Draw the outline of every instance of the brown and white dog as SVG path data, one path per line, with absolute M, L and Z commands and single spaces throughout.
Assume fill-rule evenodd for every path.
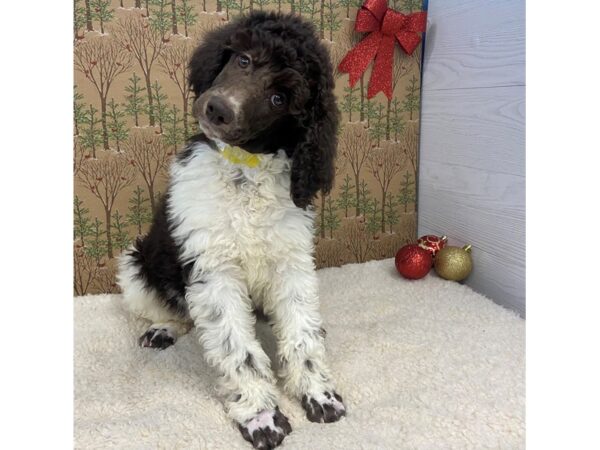
M 327 50 L 316 36 L 313 26 L 296 16 L 257 12 L 208 33 L 189 64 L 189 83 L 196 96 L 193 110 L 204 133 L 193 138 L 172 164 L 168 189 L 148 235 L 138 240 L 133 248 L 121 258 L 118 278 L 125 305 L 136 315 L 153 323 L 139 341 L 143 347 L 166 348 L 192 327 L 197 328 L 207 361 L 221 372 L 227 413 L 238 424 L 243 436 L 257 448 L 276 448 L 292 430 L 288 420 L 278 407 L 278 394 L 268 358 L 255 336 L 255 309 L 260 309 L 268 316 L 278 343 L 278 356 L 286 392 L 300 400 L 311 422 L 336 422 L 347 412 L 327 366 L 319 310 L 318 286 L 313 257 L 313 200 L 318 191 L 328 192 L 332 185 L 339 112 L 334 99 L 332 71 Z M 233 147 L 251 156 L 252 164 L 226 156 Z

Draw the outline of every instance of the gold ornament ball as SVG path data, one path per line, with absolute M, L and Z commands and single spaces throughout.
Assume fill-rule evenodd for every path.
M 451 246 L 447 246 L 441 249 L 436 255 L 434 265 L 436 271 L 438 275 L 447 280 L 460 281 L 466 279 L 471 272 L 473 264 L 470 252 L 471 250 L 471 245 L 467 245 L 462 248 Z

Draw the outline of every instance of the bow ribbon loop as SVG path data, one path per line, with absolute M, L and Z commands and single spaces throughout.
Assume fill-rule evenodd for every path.
M 389 8 L 386 0 L 365 0 L 356 17 L 355 31 L 369 33 L 359 44 L 348 52 L 338 66 L 339 71 L 348 73 L 351 88 L 359 80 L 371 62 L 375 60 L 367 95 L 369 99 L 382 90 L 389 100 L 392 98 L 392 77 L 394 46 L 396 39 L 405 54 L 411 55 L 421 41 L 420 33 L 426 30 L 426 12 L 418 12 L 406 15 Z

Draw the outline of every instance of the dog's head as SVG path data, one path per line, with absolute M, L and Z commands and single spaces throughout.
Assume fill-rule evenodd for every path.
M 333 93 L 334 84 L 328 52 L 316 35 L 312 25 L 295 16 L 257 12 L 208 33 L 193 55 L 189 65 L 189 83 L 196 97 L 193 108 L 193 112 L 205 134 L 210 138 L 239 146 L 252 153 L 273 153 L 283 148 L 292 159 L 291 193 L 294 204 L 303 208 L 309 205 L 318 191 L 328 192 L 332 186 L 339 114 Z

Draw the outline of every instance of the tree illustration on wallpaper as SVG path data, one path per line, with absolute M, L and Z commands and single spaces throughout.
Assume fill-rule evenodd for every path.
M 331 0 L 327 0 L 321 3 L 322 7 L 324 10 L 322 14 L 324 23 L 323 28 L 328 31 L 329 41 L 333 42 L 333 33 L 341 28 L 341 21 L 337 12 L 336 11 L 337 4 Z
M 265 7 L 269 5 L 271 2 L 271 0 L 254 0 L 254 4 L 256 4 L 257 5 L 259 10 L 262 11 L 263 11 Z
M 114 9 L 110 8 L 111 0 L 91 0 L 90 4 L 92 11 L 92 18 L 98 21 L 100 25 L 101 33 L 105 35 L 105 31 L 104 27 L 105 23 L 113 19 L 114 15 Z
M 172 146 L 172 150 L 167 153 L 169 155 L 177 153 L 178 147 L 180 143 L 183 143 L 186 137 L 185 130 L 180 127 L 182 121 L 179 109 L 173 104 L 171 108 L 168 112 L 167 119 L 163 135 L 164 143 L 167 145 Z
M 420 105 L 420 97 L 419 92 L 420 88 L 418 83 L 418 79 L 413 75 L 410 80 L 410 84 L 407 86 L 406 91 L 407 93 L 403 102 L 403 110 L 409 113 L 410 120 L 413 120 L 413 114 L 419 109 Z
M 117 152 L 121 152 L 121 143 L 129 136 L 129 130 L 124 119 L 125 115 L 125 112 L 121 110 L 119 105 L 114 101 L 116 100 L 112 99 L 108 104 L 108 118 L 107 123 L 109 134 L 109 138 L 115 143 Z
M 92 156 L 86 154 L 81 145 L 78 138 L 73 140 L 73 174 L 75 177 L 78 173 L 84 161 Z
M 305 17 L 310 18 L 311 22 L 316 26 L 320 25 L 320 15 L 322 3 L 322 0 L 303 0 L 303 9 L 305 13 Z
M 148 206 L 149 198 L 144 197 L 144 191 L 138 184 L 132 195 L 128 202 L 128 212 L 126 216 L 127 224 L 135 227 L 138 236 L 142 234 L 142 227 L 146 224 L 151 222 L 152 218 L 152 210 Z
M 344 88 L 344 95 L 340 107 L 342 111 L 348 114 L 348 122 L 352 122 L 352 113 L 360 110 L 360 99 L 358 95 L 359 87 L 353 87 L 348 86 Z
M 366 117 L 366 128 L 369 129 L 371 125 L 371 120 L 378 118 L 378 105 L 372 99 L 367 99 L 363 104 L 361 111 L 361 122 L 365 122 L 364 121 Z
M 340 186 L 340 191 L 338 197 L 338 208 L 344 211 L 344 217 L 348 218 L 349 209 L 356 206 L 356 199 L 353 191 L 355 188 L 349 175 L 347 173 L 344 178 L 343 182 Z
M 197 22 L 198 16 L 194 11 L 192 6 L 188 0 L 181 0 L 181 4 L 177 7 L 178 21 L 184 25 L 184 33 L 185 37 L 189 37 L 189 29 Z M 206 12 L 206 0 L 203 0 L 203 11 Z
M 73 212 L 74 224 L 74 240 L 79 240 L 81 247 L 85 247 L 87 238 L 92 232 L 92 223 L 89 215 L 90 209 L 83 206 L 83 200 L 82 202 L 76 194 L 74 197 L 74 208 Z
M 346 222 L 343 231 L 343 238 L 346 243 L 346 247 L 354 259 L 354 262 L 360 263 L 368 260 L 372 253 L 374 248 L 374 240 L 365 238 L 367 233 L 365 220 L 355 220 Z
M 321 191 L 318 196 L 318 201 L 315 201 L 318 211 L 317 234 L 324 239 L 325 235 L 326 229 L 331 228 L 335 222 L 331 217 L 327 219 L 327 208 L 326 204 L 328 200 L 331 200 L 331 192 L 325 196 Z M 335 163 L 334 168 L 334 180 L 338 178 L 339 173 L 345 170 L 346 164 L 345 160 L 341 160 L 338 158 Z M 335 211 L 337 215 L 337 208 L 334 203 L 330 209 L 330 215 Z M 328 220 L 329 220 L 329 225 L 327 225 Z
M 114 293 L 118 292 L 118 287 L 116 283 L 116 268 L 110 264 L 105 267 L 101 268 L 98 271 L 94 280 L 94 289 L 95 289 L 101 292 L 110 293 Z
M 99 267 L 93 257 L 89 256 L 82 248 L 76 248 L 74 252 L 74 291 L 76 295 L 86 295 L 90 290 L 97 277 L 99 271 Z
M 139 128 L 139 117 L 144 111 L 144 100 L 142 96 L 145 90 L 140 84 L 141 79 L 134 72 L 133 75 L 129 80 L 129 84 L 125 87 L 126 97 L 125 110 L 129 115 L 133 117 L 135 126 Z
M 127 52 L 123 52 L 118 43 L 110 37 L 105 36 L 92 39 L 88 41 L 78 43 L 75 47 L 75 68 L 79 71 L 84 74 L 85 78 L 94 86 L 98 94 L 101 106 L 100 115 L 102 126 L 102 130 L 103 146 L 105 150 L 109 150 L 109 135 L 107 125 L 107 100 L 110 89 L 115 79 L 120 75 L 127 72 L 131 66 L 131 57 Z
M 114 228 L 112 233 L 114 245 L 117 248 L 121 251 L 125 250 L 131 243 L 131 239 L 128 234 L 126 230 L 127 223 L 125 218 L 117 211 L 113 212 L 111 226 Z
M 350 18 L 350 8 L 360 7 L 362 5 L 362 1 L 360 0 L 339 0 L 339 6 L 345 8 L 345 18 L 348 19 Z
M 171 0 L 171 22 L 172 34 L 175 35 L 179 34 L 178 28 L 178 24 L 177 9 L 176 0 Z
M 99 200 L 103 208 L 105 216 L 105 221 L 107 252 L 109 258 L 113 258 L 113 246 L 111 230 L 112 215 L 116 200 L 121 192 L 127 187 L 132 184 L 134 177 L 134 170 L 122 154 L 117 154 L 107 158 L 86 161 L 82 166 L 78 174 L 78 178 L 82 184 L 93 196 Z
M 411 179 L 411 174 L 407 171 L 404 175 L 401 185 L 400 191 L 397 196 L 398 203 L 404 207 L 404 212 L 406 213 L 408 209 L 408 205 L 416 201 L 415 193 L 413 189 L 414 183 Z
M 400 137 L 399 141 L 401 150 L 404 154 L 412 169 L 414 180 L 417 176 L 418 143 L 419 139 L 418 131 L 419 125 L 417 121 L 413 121 L 406 124 L 404 131 Z
M 338 38 L 340 45 L 344 50 L 342 53 L 340 60 L 344 57 L 349 50 L 353 48 L 363 39 L 363 34 L 354 32 L 352 27 L 347 27 L 343 32 L 338 34 Z M 360 103 L 359 113 L 360 111 L 360 122 L 365 122 L 366 104 L 369 100 L 366 98 L 365 79 L 366 72 L 361 75 L 359 81 Z
M 152 93 L 154 114 L 156 119 L 158 120 L 158 124 L 159 128 L 158 132 L 161 134 L 163 133 L 163 125 L 167 120 L 168 112 L 167 95 L 163 93 L 163 89 L 161 85 L 156 80 L 152 85 Z M 146 104 L 148 112 L 152 106 Z
M 368 199 L 365 203 L 366 230 L 371 236 L 375 235 L 379 231 L 380 227 L 380 217 L 382 210 L 379 206 L 379 201 L 375 198 L 371 199 Z
M 385 208 L 385 219 L 384 221 L 385 225 L 389 226 L 389 234 L 393 233 L 393 227 L 398 224 L 400 220 L 400 216 L 398 210 L 396 209 L 399 203 L 395 197 L 389 194 L 386 199 Z
M 324 209 L 324 221 L 323 226 L 324 230 L 329 231 L 329 237 L 333 239 L 333 232 L 339 228 L 341 224 L 341 220 L 339 218 L 337 214 L 338 210 L 336 202 L 330 197 L 332 196 L 327 196 Z
M 411 13 L 415 11 L 420 11 L 422 8 L 422 0 L 402 0 L 402 9 L 407 12 Z
M 186 40 L 182 40 L 178 42 L 166 47 L 160 56 L 159 64 L 162 70 L 169 78 L 173 82 L 180 94 L 182 110 L 183 110 L 183 119 L 184 133 L 186 138 L 190 136 L 188 124 L 189 112 L 189 107 L 191 92 L 187 85 L 188 71 L 188 65 L 195 43 Z
M 357 212 L 358 216 L 366 217 L 371 210 L 371 201 L 370 197 L 371 193 L 367 183 L 363 178 L 358 185 Z
M 230 19 L 230 8 L 231 10 L 235 10 L 240 7 L 239 6 L 235 0 L 221 0 L 221 4 L 224 6 L 226 14 L 226 20 L 229 21 Z
M 145 133 L 147 134 L 139 133 L 132 133 L 129 139 L 125 144 L 127 154 L 130 159 L 129 162 L 138 172 L 144 181 L 148 192 L 152 211 L 156 210 L 157 203 L 156 188 L 157 181 L 159 177 L 165 175 L 169 158 L 162 137 Z
M 396 88 L 403 77 L 410 73 L 410 61 L 407 62 L 405 58 L 402 58 L 399 50 L 395 49 L 393 70 L 392 71 L 392 92 L 395 92 Z M 385 139 L 390 141 L 390 136 L 392 125 L 392 104 L 396 101 L 396 108 L 398 108 L 398 100 L 395 96 L 394 99 L 388 99 L 387 102 L 386 118 Z M 397 118 L 398 113 L 396 113 Z
M 81 0 L 74 0 L 74 6 L 73 11 L 74 15 L 73 19 L 74 33 L 74 39 L 79 40 L 84 38 L 84 35 L 79 33 L 82 27 L 86 26 L 87 19 L 86 14 L 86 10 L 85 6 L 81 6 Z
M 393 141 L 397 143 L 400 136 L 404 133 L 406 124 L 402 114 L 403 110 L 402 111 L 401 101 L 395 97 L 391 103 L 391 108 L 388 113 L 389 120 L 390 126 L 393 131 Z M 391 140 L 391 135 L 389 137 Z
M 152 0 L 149 5 L 155 6 L 148 15 L 148 20 L 151 28 L 160 33 L 163 40 L 166 40 L 165 36 L 171 27 L 171 13 L 168 8 L 169 8 L 169 2 L 166 0 Z
M 108 240 L 104 237 L 108 236 L 103 227 L 103 223 L 97 218 L 95 218 L 92 223 L 88 242 L 83 251 L 89 256 L 93 258 L 97 265 L 101 265 L 104 266 L 105 264 L 100 262 L 101 258 L 108 253 Z
M 292 13 L 296 13 L 296 4 L 297 0 L 284 0 L 284 3 L 286 3 L 290 5 L 290 12 Z M 280 6 L 279 4 L 279 8 L 280 10 Z
M 348 252 L 343 242 L 336 239 L 329 239 L 325 240 L 320 240 L 317 245 L 315 257 L 316 263 L 316 267 L 319 268 L 326 267 L 332 265 L 340 265 L 348 261 Z
M 386 131 L 386 126 L 385 107 L 381 104 L 377 104 L 375 109 L 376 113 L 375 119 L 372 123 L 369 129 L 369 135 L 372 139 L 376 141 L 376 146 L 379 147 L 381 146 L 381 139 L 385 137 Z
M 93 26 L 92 19 L 91 0 L 84 0 L 85 20 L 86 26 L 86 30 L 89 31 L 94 31 Z
M 88 105 L 88 108 L 82 122 L 86 125 L 79 139 L 80 144 L 84 148 L 92 151 L 92 157 L 96 159 L 96 149 L 103 143 L 103 135 L 101 125 L 98 116 L 98 110 L 92 105 Z
M 354 127 L 348 126 L 344 131 L 340 137 L 340 145 L 341 155 L 347 159 L 354 177 L 354 183 L 356 190 L 356 216 L 359 216 L 359 206 L 360 202 L 359 195 L 359 190 L 360 176 L 363 168 L 366 162 L 371 143 L 367 133 L 360 127 Z
M 386 198 L 388 194 L 392 181 L 401 169 L 402 157 L 401 153 L 393 145 L 386 145 L 381 148 L 376 148 L 371 151 L 367 160 L 367 165 L 373 177 L 377 182 L 380 188 L 381 198 L 381 209 L 380 228 L 382 232 L 385 232 L 386 219 L 385 214 Z
M 80 134 L 79 125 L 85 123 L 87 118 L 85 108 L 87 107 L 79 101 L 84 99 L 83 95 L 77 92 L 77 85 L 74 86 L 73 107 L 74 129 L 74 136 L 79 136 Z
M 137 15 L 129 15 L 119 20 L 113 31 L 115 38 L 120 44 L 124 54 L 131 54 L 138 64 L 143 74 L 145 82 L 145 87 L 148 103 L 149 126 L 155 126 L 155 119 L 153 106 L 152 83 L 152 70 L 159 57 L 165 45 L 161 32 L 150 26 L 148 20 Z
M 319 15 L 318 25 L 318 29 L 320 33 L 320 37 L 321 39 L 325 39 L 325 4 L 326 0 L 320 0 Z

